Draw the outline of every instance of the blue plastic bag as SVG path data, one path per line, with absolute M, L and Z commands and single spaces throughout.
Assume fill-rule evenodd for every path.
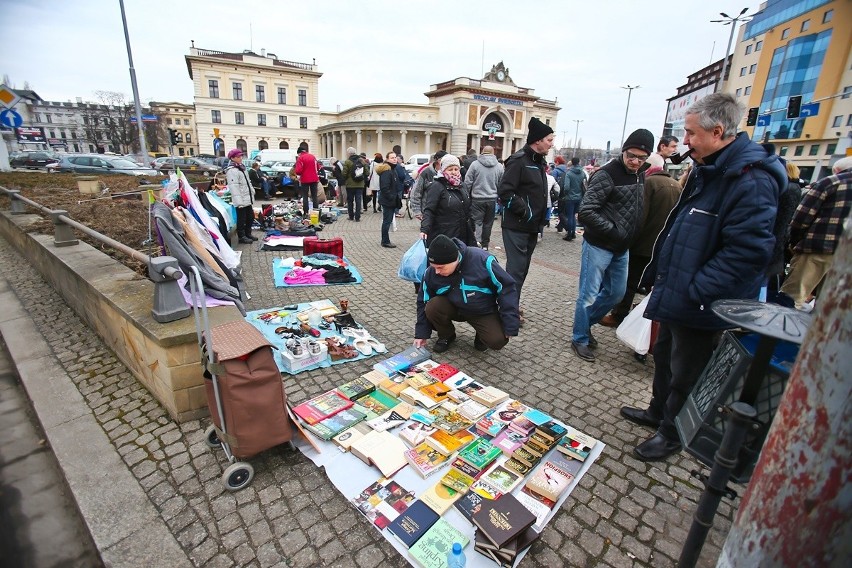
M 417 283 L 421 283 L 427 267 L 427 252 L 425 240 L 418 239 L 406 252 L 403 256 L 399 267 L 398 274 L 399 278 L 408 281 Z

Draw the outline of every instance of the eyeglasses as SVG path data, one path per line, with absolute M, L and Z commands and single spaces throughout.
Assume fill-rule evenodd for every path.
M 647 160 L 649 156 L 647 155 L 642 156 L 638 155 L 636 155 L 628 151 L 625 152 L 626 160 L 631 161 L 639 161 L 643 162 Z

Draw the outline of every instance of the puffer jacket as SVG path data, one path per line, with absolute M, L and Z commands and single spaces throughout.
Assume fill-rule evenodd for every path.
M 384 207 L 396 208 L 398 204 L 398 198 L 402 190 L 402 186 L 399 177 L 389 163 L 385 162 L 376 165 L 374 173 L 379 175 L 379 192 L 377 200 L 378 204 Z
M 772 254 L 775 238 L 772 233 L 776 216 L 779 194 L 787 182 L 786 171 L 776 156 L 750 140 L 747 134 L 741 132 L 718 156 L 714 163 L 694 167 L 686 187 L 655 245 L 652 260 L 642 276 L 642 287 L 654 286 L 644 316 L 649 319 L 703 329 L 722 329 L 732 327 L 716 316 L 710 308 L 713 301 L 721 299 L 755 299 L 764 280 L 764 271 Z
M 234 165 L 230 165 L 225 171 L 228 189 L 231 191 L 231 204 L 237 207 L 251 206 L 254 201 L 254 192 L 247 173 Z
M 503 206 L 502 228 L 531 233 L 538 233 L 540 228 L 546 224 L 547 203 L 548 197 L 544 156 L 537 154 L 527 145 L 519 151 L 511 155 L 505 166 L 504 174 L 498 189 L 498 196 Z
M 489 199 L 493 200 L 497 198 L 497 190 L 503 175 L 504 168 L 493 154 L 482 154 L 470 166 L 464 181 L 464 186 L 470 195 L 472 199 Z
M 637 173 L 630 172 L 623 163 L 622 156 L 618 156 L 592 175 L 578 211 L 578 219 L 585 227 L 584 240 L 597 247 L 619 254 L 629 249 L 638 232 L 643 208 L 644 194 L 642 167 Z
M 423 217 L 420 228 L 421 232 L 427 234 L 427 246 L 440 234 L 453 238 L 457 238 L 468 244 L 475 244 L 469 242 L 472 234 L 470 227 L 470 210 L 471 200 L 468 192 L 463 185 L 457 186 L 451 186 L 444 177 L 438 175 L 426 190 L 422 204 L 422 213 Z
M 432 267 L 427 268 L 417 299 L 417 321 L 415 327 L 415 338 L 428 339 L 431 335 L 432 327 L 425 314 L 426 303 L 434 296 L 444 296 L 458 309 L 460 314 L 483 315 L 498 313 L 502 323 L 504 335 L 510 337 L 517 336 L 519 328 L 519 293 L 514 279 L 499 264 L 493 255 L 476 247 L 469 247 L 457 239 L 453 240 L 460 250 L 461 259 L 454 273 L 446 277 L 438 275 Z

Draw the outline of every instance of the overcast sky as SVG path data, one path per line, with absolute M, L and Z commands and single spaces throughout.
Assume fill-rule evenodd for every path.
M 760 7 L 756 0 L 630 0 L 564 1 L 494 0 L 479 2 L 395 0 L 342 2 L 323 0 L 234 0 L 124 0 L 133 57 L 141 100 L 193 102 L 193 88 L 184 62 L 192 39 L 199 48 L 233 52 L 265 49 L 283 59 L 317 64 L 323 75 L 319 83 L 320 110 L 333 111 L 375 101 L 425 104 L 429 85 L 460 77 L 479 78 L 502 59 L 517 86 L 532 88 L 538 97 L 558 101 L 557 146 L 572 144 L 579 119 L 579 138 L 585 148 L 620 143 L 628 92 L 621 86 L 640 85 L 632 94 L 626 133 L 643 126 L 658 136 L 662 132 L 667 98 L 674 96 L 689 74 L 724 56 L 731 27 L 709 22 L 724 12 L 734 15 L 747 6 L 752 14 Z M 95 90 L 119 91 L 132 98 L 127 55 L 118 0 L 0 0 L 0 75 L 9 75 L 13 87 L 23 88 L 25 81 L 46 101 L 91 100 Z

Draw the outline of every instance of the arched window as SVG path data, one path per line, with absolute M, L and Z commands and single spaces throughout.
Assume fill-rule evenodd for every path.
M 242 151 L 245 156 L 247 153 L 247 144 L 245 140 L 243 139 L 238 139 L 236 142 L 236 147 Z
M 258 144 L 258 148 L 259 150 L 263 150 L 268 149 L 268 142 L 264 140 L 260 140 Z
M 219 138 L 215 138 L 213 141 L 213 148 L 215 156 L 225 156 L 226 154 L 223 139 Z
M 285 141 L 283 141 L 279 143 L 279 149 L 289 149 L 289 143 Z

